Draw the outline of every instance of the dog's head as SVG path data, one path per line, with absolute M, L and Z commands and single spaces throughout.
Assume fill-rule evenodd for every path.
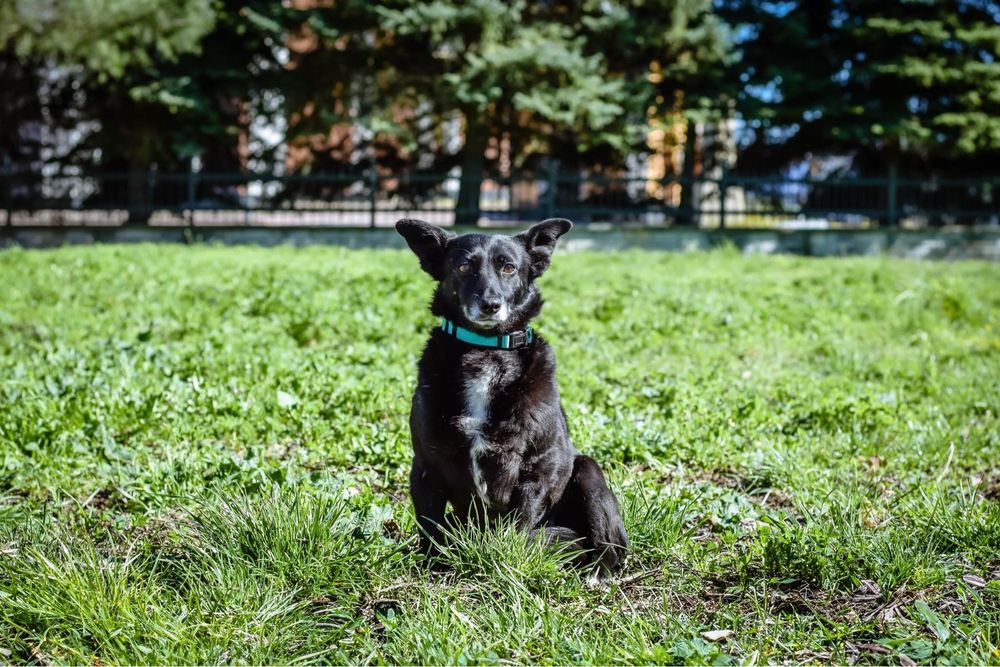
M 419 259 L 421 266 L 438 284 L 431 306 L 432 313 L 451 319 L 461 326 L 482 332 L 508 332 L 520 329 L 540 311 L 542 300 L 535 281 L 548 267 L 559 237 L 571 229 L 573 223 L 564 219 L 549 219 L 535 225 L 523 233 L 512 236 L 477 234 L 458 235 L 422 221 L 405 219 L 397 222 L 396 228 Z

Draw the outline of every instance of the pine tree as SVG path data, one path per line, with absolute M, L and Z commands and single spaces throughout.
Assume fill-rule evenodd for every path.
M 94 108 L 94 101 L 109 95 L 87 96 L 81 91 L 102 84 L 111 85 L 131 71 L 152 67 L 157 63 L 174 61 L 183 55 L 196 51 L 214 21 L 210 0 L 183 0 L 177 3 L 158 0 L 88 0 L 20 2 L 13 0 L 0 0 L 0 39 L 3 85 L 11 103 L 4 105 L 2 127 L 13 135 L 2 159 L 11 163 L 21 161 L 26 170 L 40 171 L 42 147 L 54 151 L 60 161 L 71 162 L 76 158 L 62 146 L 48 145 L 55 130 L 65 129 L 83 133 L 87 123 L 101 118 Z M 129 90 L 115 90 L 115 95 L 127 95 Z
M 723 15 L 740 26 L 738 32 L 745 36 L 740 74 L 746 86 L 739 107 L 757 133 L 757 141 L 744 155 L 744 163 L 755 162 L 763 168 L 778 166 L 812 153 L 853 153 L 858 171 L 880 174 L 897 167 L 919 172 L 976 168 L 1000 150 L 1000 9 L 996 4 L 965 0 L 915 0 L 887 3 L 870 0 L 826 0 L 780 3 L 740 0 L 724 3 Z
M 584 166 L 620 167 L 628 154 L 644 150 L 649 114 L 677 114 L 676 90 L 683 84 L 695 89 L 710 68 L 699 59 L 706 55 L 714 64 L 722 62 L 723 32 L 709 14 L 710 0 L 608 1 L 536 3 L 493 0 L 416 2 L 410 1 L 378 3 L 371 51 L 366 54 L 381 73 L 375 85 L 382 98 L 401 102 L 438 122 L 454 117 L 462 121 L 464 142 L 455 160 L 463 175 L 456 209 L 458 222 L 472 222 L 479 217 L 479 193 L 484 173 L 496 173 L 498 165 L 485 159 L 486 148 L 503 137 L 509 145 L 512 168 L 539 168 L 543 162 L 558 164 L 572 173 Z M 693 91 L 686 107 L 705 106 L 703 91 Z M 399 126 L 398 118 L 382 118 L 384 127 Z M 419 132 L 400 130 L 399 136 L 419 137 Z
M 211 27 L 215 18 L 210 0 L 72 0 L 65 2 L 50 0 L 19 2 L 15 0 L 1 0 L 0 5 L 0 46 L 12 45 L 19 56 L 44 56 L 61 65 L 79 65 L 102 76 L 119 77 L 130 67 L 151 65 L 158 60 L 174 60 L 182 54 L 197 51 L 201 40 Z
M 392 175 L 424 175 L 460 166 L 463 180 L 457 208 L 460 223 L 477 220 L 481 182 L 485 176 L 498 174 L 497 147 L 502 138 L 513 169 L 539 169 L 556 163 L 571 174 L 597 167 L 614 173 L 630 154 L 645 152 L 648 124 L 727 113 L 715 87 L 725 51 L 724 31 L 710 12 L 710 0 L 590 0 L 583 2 L 404 0 L 276 3 L 259 0 L 186 0 L 166 6 L 159 0 L 75 0 L 65 18 L 41 12 L 9 22 L 0 34 L 21 53 L 59 64 L 77 80 L 83 103 L 75 118 L 96 121 L 96 128 L 68 159 L 91 165 L 98 158 L 103 169 L 130 173 L 130 200 L 141 199 L 145 171 L 182 171 L 196 154 L 209 171 L 238 171 L 252 158 L 273 162 L 273 155 L 248 155 L 244 141 L 249 116 L 285 116 L 289 152 L 308 154 L 301 168 L 346 170 L 358 175 L 371 164 Z M 462 140 L 457 149 L 443 128 L 457 125 Z M 0 16 L 7 17 L 21 5 L 0 5 Z
M 493 0 L 386 3 L 379 8 L 380 27 L 394 47 L 396 82 L 404 89 L 419 94 L 423 102 L 443 115 L 454 114 L 463 121 L 464 142 L 457 160 L 463 174 L 456 209 L 457 223 L 475 222 L 479 216 L 479 195 L 486 165 L 484 156 L 490 139 L 512 129 L 524 142 L 525 128 L 534 127 L 531 138 L 546 143 L 547 136 L 571 127 L 583 151 L 597 143 L 624 146 L 625 84 L 619 77 L 610 76 L 603 56 L 585 53 L 585 41 L 559 19 L 562 5 L 555 3 L 506 2 Z

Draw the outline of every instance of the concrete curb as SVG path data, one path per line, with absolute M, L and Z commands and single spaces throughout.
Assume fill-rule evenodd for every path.
M 1000 227 L 956 227 L 921 230 L 888 229 L 884 230 L 706 230 L 675 228 L 657 229 L 579 225 L 563 242 L 563 249 L 568 251 L 645 249 L 673 252 L 688 252 L 730 245 L 747 254 L 789 254 L 825 257 L 859 255 L 884 255 L 922 259 L 976 259 L 1000 261 Z M 404 243 L 392 228 L 266 227 L 107 227 L 89 226 L 67 227 L 36 227 L 2 226 L 0 230 L 0 247 L 49 248 L 62 246 L 101 243 L 120 244 L 143 243 L 195 243 L 273 246 L 339 245 L 354 248 L 402 248 Z

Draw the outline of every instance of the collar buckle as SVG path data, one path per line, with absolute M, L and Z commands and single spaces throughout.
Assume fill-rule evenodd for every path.
M 509 340 L 508 349 L 514 349 L 522 347 L 528 343 L 528 336 L 527 331 L 516 331 L 509 334 Z

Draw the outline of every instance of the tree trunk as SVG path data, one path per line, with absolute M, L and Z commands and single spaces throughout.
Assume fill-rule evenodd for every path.
M 482 112 L 471 111 L 465 113 L 466 119 L 465 141 L 462 151 L 460 163 L 461 171 L 460 187 L 455 209 L 455 224 L 477 224 L 480 216 L 480 198 L 484 167 L 484 156 L 489 138 L 488 128 L 481 120 Z
M 149 183 L 151 164 L 151 140 L 145 129 L 141 129 L 134 150 L 130 153 L 126 190 L 126 198 L 129 225 L 143 225 L 147 224 L 153 208 L 152 193 L 149 188 Z
M 695 214 L 695 186 L 694 182 L 695 174 L 695 163 L 696 137 L 695 124 L 689 119 L 686 123 L 683 163 L 681 174 L 681 193 L 678 213 L 676 217 L 676 226 L 689 226 L 698 224 Z

